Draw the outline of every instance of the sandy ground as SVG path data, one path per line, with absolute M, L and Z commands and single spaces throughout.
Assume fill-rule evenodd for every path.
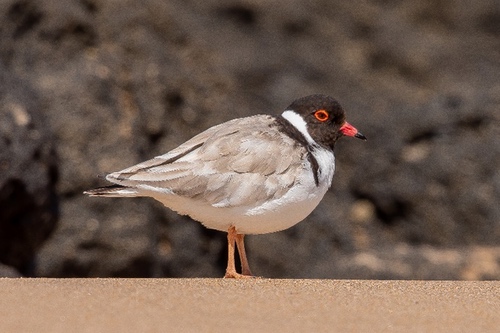
M 284 280 L 256 279 L 240 281 L 219 279 L 5 279 L 0 279 L 0 332 L 272 332 L 330 332 L 334 331 L 351 332 L 499 332 L 500 322 L 500 282 L 411 281 L 303 280 Z

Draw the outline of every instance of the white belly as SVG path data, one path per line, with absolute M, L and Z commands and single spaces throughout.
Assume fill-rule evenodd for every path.
M 260 206 L 252 207 L 227 207 L 219 208 L 186 198 L 179 197 L 161 198 L 154 196 L 166 206 L 183 215 L 188 215 L 195 220 L 199 221 L 208 228 L 223 231 L 227 231 L 231 226 L 235 227 L 238 233 L 247 234 L 259 234 L 275 232 L 286 229 L 296 224 L 301 221 L 311 213 L 321 200 L 326 192 L 327 187 L 317 187 L 313 189 L 297 188 L 278 200 L 267 202 Z
M 267 202 L 260 206 L 252 207 L 213 207 L 202 202 L 180 197 L 161 197 L 155 196 L 156 199 L 160 201 L 166 206 L 183 215 L 188 215 L 209 228 L 223 231 L 227 231 L 231 226 L 235 227 L 238 233 L 247 234 L 258 234 L 275 232 L 286 229 L 296 224 L 301 221 L 310 214 L 319 203 L 326 192 L 326 187 L 317 187 L 308 193 L 305 188 L 301 189 L 297 188 L 295 192 L 303 192 L 297 193 L 288 192 L 285 196 L 278 200 Z

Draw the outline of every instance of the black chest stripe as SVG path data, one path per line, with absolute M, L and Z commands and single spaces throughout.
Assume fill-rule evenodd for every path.
M 313 172 L 313 174 L 316 186 L 318 187 L 319 185 L 319 180 L 318 176 L 319 170 L 319 166 L 317 161 L 313 154 L 308 149 L 308 159 L 311 164 Z
M 316 186 L 319 187 L 319 165 L 315 157 L 312 153 L 314 147 L 309 144 L 303 134 L 294 126 L 290 122 L 280 115 L 275 118 L 277 126 L 281 129 L 281 131 L 287 135 L 301 145 L 307 150 L 307 158 L 311 165 Z

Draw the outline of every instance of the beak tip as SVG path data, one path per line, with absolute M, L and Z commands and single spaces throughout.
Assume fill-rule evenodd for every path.
M 355 134 L 354 137 L 361 139 L 364 141 L 368 141 L 367 140 L 366 136 L 365 136 L 359 132 Z

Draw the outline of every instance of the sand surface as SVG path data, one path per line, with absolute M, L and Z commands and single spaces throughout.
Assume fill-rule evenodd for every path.
M 284 280 L 256 279 L 239 281 L 219 279 L 0 279 L 0 332 L 307 332 L 478 332 L 500 332 L 500 282 L 414 281 L 300 280 Z

